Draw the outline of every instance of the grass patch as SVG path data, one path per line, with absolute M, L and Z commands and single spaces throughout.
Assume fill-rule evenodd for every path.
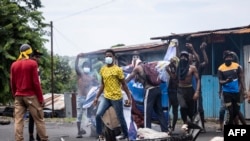
M 54 122 L 67 123 L 74 123 L 76 120 L 76 118 L 45 118 L 45 121 L 48 122 Z
M 77 118 L 44 118 L 45 120 L 45 122 L 51 122 L 66 123 L 75 123 L 76 119 Z M 13 117 L 1 116 L 0 117 L 0 121 L 14 121 L 14 118 Z M 25 120 L 28 121 L 28 120 L 29 119 Z

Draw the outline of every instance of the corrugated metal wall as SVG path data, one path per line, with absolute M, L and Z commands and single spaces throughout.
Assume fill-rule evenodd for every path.
M 219 98 L 218 91 L 219 93 L 219 85 L 218 78 L 217 76 L 207 75 L 202 75 L 201 83 L 202 87 L 203 105 L 205 114 L 205 118 L 218 118 L 219 116 L 219 111 L 221 106 L 221 102 Z M 250 111 L 250 104 L 246 104 L 241 104 L 241 111 L 243 114 L 244 116 L 246 110 L 245 109 L 246 105 L 249 107 L 248 108 L 248 114 Z M 249 75 L 248 79 L 250 77 L 250 73 Z
M 219 114 L 220 105 L 220 101 L 218 93 L 219 89 L 219 84 L 217 76 L 206 75 L 202 75 L 201 83 L 202 91 L 203 101 L 203 105 L 205 113 L 205 118 L 217 118 Z
M 250 63 L 248 63 L 250 60 L 249 61 L 250 57 L 250 45 L 247 45 L 243 47 L 244 59 L 244 67 L 245 81 L 247 92 L 250 88 L 249 86 L 250 86 L 249 82 L 250 84 Z M 249 104 L 245 101 L 244 107 L 245 109 L 245 117 L 246 119 L 250 119 L 250 104 Z

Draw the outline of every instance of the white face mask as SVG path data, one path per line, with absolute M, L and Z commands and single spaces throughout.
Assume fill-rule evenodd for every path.
M 89 73 L 90 72 L 90 68 L 86 67 L 84 67 L 83 70 L 84 73 Z
M 105 57 L 105 63 L 108 64 L 112 64 L 113 60 L 112 57 Z

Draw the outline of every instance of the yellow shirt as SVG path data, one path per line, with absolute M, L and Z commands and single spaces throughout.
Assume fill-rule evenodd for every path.
M 100 73 L 102 77 L 104 85 L 104 97 L 111 100 L 118 100 L 122 98 L 121 82 L 119 81 L 122 79 L 124 79 L 124 74 L 121 68 L 116 65 L 114 65 L 111 67 L 107 67 L 107 65 L 106 65 L 101 68 Z

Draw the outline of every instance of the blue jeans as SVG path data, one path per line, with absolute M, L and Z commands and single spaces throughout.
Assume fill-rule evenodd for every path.
M 86 111 L 86 110 L 82 108 L 83 105 L 86 99 L 86 96 L 82 96 L 78 95 L 77 98 L 77 122 L 81 122 L 82 121 L 83 113 L 87 112 Z
M 101 118 L 109 107 L 112 106 L 113 106 L 114 110 L 115 110 L 116 114 L 121 126 L 122 130 L 123 133 L 125 137 L 128 137 L 128 131 L 127 124 L 124 117 L 123 108 L 123 99 L 117 100 L 112 100 L 105 98 L 103 98 L 100 102 L 100 103 L 97 110 L 96 117 L 96 131 L 98 135 L 101 135 L 102 133 L 102 120 Z

